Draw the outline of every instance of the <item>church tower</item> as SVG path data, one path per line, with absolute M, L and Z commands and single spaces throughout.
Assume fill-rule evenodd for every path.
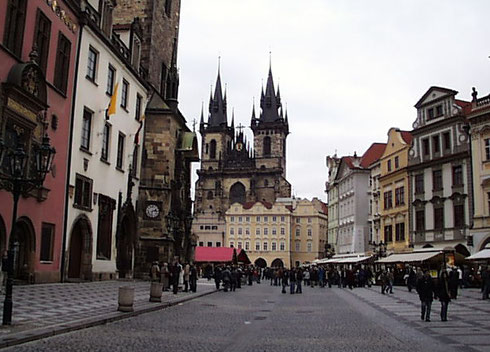
M 286 139 L 289 132 L 287 113 L 284 113 L 281 101 L 279 87 L 276 95 L 273 79 L 272 71 L 270 66 L 265 93 L 262 87 L 260 103 L 261 112 L 258 119 L 255 115 L 255 109 L 253 110 L 251 122 L 251 128 L 254 134 L 254 145 L 256 164 L 258 169 L 280 169 L 283 177 L 286 178 Z

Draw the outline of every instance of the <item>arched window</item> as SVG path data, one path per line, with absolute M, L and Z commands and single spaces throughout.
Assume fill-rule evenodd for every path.
M 210 159 L 216 159 L 216 142 L 213 138 L 213 140 L 211 140 L 210 145 Z
M 245 187 L 242 183 L 238 182 L 237 181 L 230 189 L 230 204 L 237 202 L 242 204 L 245 203 L 245 198 L 246 192 Z
M 268 136 L 266 136 L 263 141 L 263 150 L 264 156 L 270 156 L 271 154 L 271 138 Z

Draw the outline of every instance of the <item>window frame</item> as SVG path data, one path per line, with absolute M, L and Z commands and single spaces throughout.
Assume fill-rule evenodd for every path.
M 116 77 L 116 72 L 117 72 L 115 67 L 109 63 L 108 66 L 107 76 L 106 93 L 107 95 L 111 96 L 114 94 L 114 90 Z
M 130 86 L 129 82 L 125 79 L 123 77 L 122 84 L 121 97 L 121 101 L 120 105 L 123 109 L 127 111 L 128 103 L 128 98 L 129 94 Z
M 91 82 L 96 83 L 97 75 L 97 70 L 99 53 L 95 48 L 90 45 L 89 48 L 87 62 L 87 67 L 86 78 L 91 81 Z
M 104 129 L 102 135 L 102 144 L 100 160 L 107 162 L 109 161 L 109 150 L 110 144 L 111 126 L 107 121 L 104 125 Z
M 82 118 L 81 135 L 80 148 L 83 150 L 88 151 L 90 150 L 91 138 L 91 133 L 92 123 L 94 112 L 89 109 L 86 107 L 84 107 Z
M 124 163 L 124 157 L 125 143 L 126 137 L 124 133 L 120 132 L 119 131 L 118 138 L 117 152 L 116 163 L 116 168 L 120 170 L 121 171 L 123 171 Z
M 51 35 L 51 22 L 47 16 L 38 8 L 36 15 L 36 23 L 35 25 L 33 42 L 37 45 L 38 61 L 38 65 L 46 77 L 47 67 L 49 55 L 49 50 Z
M 24 35 L 28 0 L 10 0 L 7 4 L 7 8 L 4 26 L 3 46 L 9 50 L 14 55 L 19 58 L 22 56 L 22 52 L 24 40 Z
M 43 222 L 42 221 L 41 232 L 40 258 L 40 263 L 53 263 L 53 252 L 55 233 L 55 224 Z M 46 235 L 49 237 L 48 241 L 48 245 L 46 245 Z M 44 231 L 49 230 L 48 234 Z M 48 253 L 45 252 L 48 251 Z
M 79 209 L 91 211 L 92 209 L 93 185 L 93 180 L 77 173 L 75 176 L 75 182 L 73 204 L 74 207 Z M 86 192 L 89 198 L 86 200 Z M 81 184 L 81 187 L 77 187 L 78 184 Z
M 54 73 L 53 84 L 56 88 L 64 94 L 67 93 L 69 73 L 71 57 L 71 41 L 59 30 L 58 36 L 58 40 L 56 54 L 56 60 Z

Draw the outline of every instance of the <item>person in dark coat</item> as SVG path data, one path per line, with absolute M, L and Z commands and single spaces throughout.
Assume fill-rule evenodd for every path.
M 178 261 L 175 261 L 170 270 L 171 276 L 171 280 L 173 287 L 173 294 L 177 294 L 178 293 L 179 275 L 180 277 L 181 266 Z
M 416 290 L 419 296 L 421 303 L 421 319 L 429 322 L 430 320 L 431 306 L 433 301 L 434 291 L 434 286 L 432 278 L 428 270 L 426 270 L 424 274 L 417 282 Z
M 298 268 L 297 268 L 295 273 L 296 283 L 296 293 L 298 293 L 302 294 L 302 287 L 303 273 L 302 269 Z
M 281 292 L 285 294 L 286 292 L 286 287 L 288 286 L 289 272 L 285 269 L 283 270 L 282 271 L 281 281 L 282 283 L 282 290 Z
M 190 274 L 189 278 L 190 280 L 190 288 L 191 292 L 196 292 L 197 290 L 197 278 L 198 280 L 197 274 L 197 270 L 194 264 L 191 264 L 190 270 Z
M 224 289 L 224 292 L 228 292 L 228 290 L 230 287 L 231 282 L 232 278 L 230 269 L 229 267 L 225 267 L 223 271 L 221 272 Z
M 410 268 L 408 273 L 407 284 L 408 291 L 411 292 L 414 287 L 416 287 L 417 281 L 416 274 L 412 267 Z
M 351 271 L 353 270 L 348 269 L 346 272 L 346 278 L 348 287 L 352 290 L 354 286 L 355 281 L 355 277 L 353 272 Z
M 450 296 L 449 285 L 449 279 L 447 271 L 443 270 L 440 275 L 438 284 L 437 289 L 437 295 L 441 303 L 441 321 L 447 321 L 447 317 L 448 305 L 451 300 Z
M 455 267 L 450 271 L 449 276 L 449 287 L 450 295 L 451 299 L 457 299 L 459 282 L 459 274 L 456 268 Z
M 485 269 L 482 268 L 482 272 L 481 276 L 482 280 L 482 299 L 485 300 L 489 298 L 490 290 L 490 266 L 486 266 L 488 267 Z
M 239 278 L 239 276 L 237 268 L 233 268 L 231 272 L 231 291 L 235 292 Z
M 222 278 L 221 273 L 221 269 L 219 267 L 215 267 L 213 276 L 214 278 L 215 284 L 216 286 L 216 290 L 219 290 L 221 279 Z

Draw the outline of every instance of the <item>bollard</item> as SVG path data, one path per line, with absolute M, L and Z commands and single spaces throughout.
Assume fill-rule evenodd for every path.
M 134 291 L 134 287 L 126 286 L 122 286 L 124 287 L 119 287 L 118 304 L 118 311 L 127 312 L 133 312 Z
M 152 282 L 150 288 L 150 302 L 161 302 L 161 298 L 162 294 L 163 283 L 156 282 Z

